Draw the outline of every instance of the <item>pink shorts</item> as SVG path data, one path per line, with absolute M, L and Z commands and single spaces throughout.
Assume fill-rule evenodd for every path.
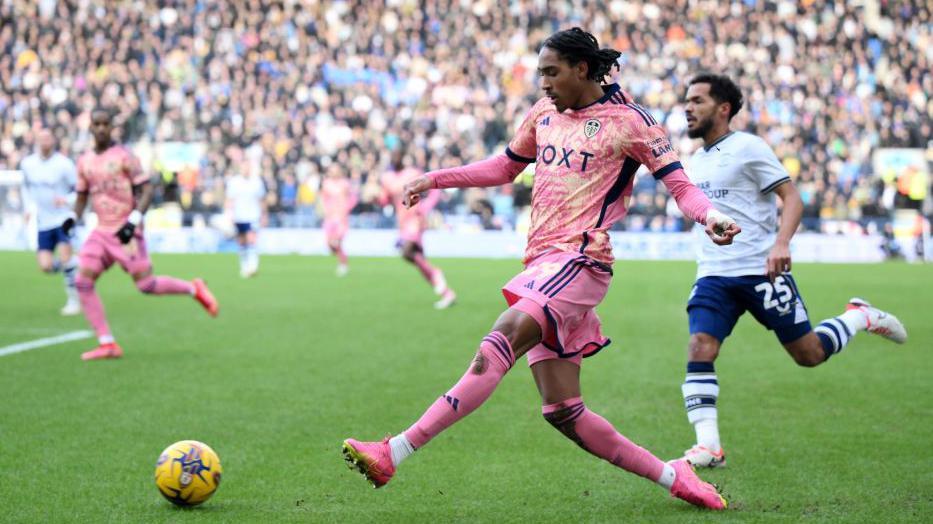
M 503 287 L 502 292 L 511 307 L 535 318 L 542 330 L 542 342 L 527 352 L 529 366 L 537 362 L 550 359 L 567 359 L 579 365 L 582 359 L 598 352 L 611 341 L 601 334 L 601 322 L 594 309 L 603 299 L 608 289 L 612 275 L 611 268 L 578 253 L 554 251 L 539 256 L 528 264 L 523 272 L 516 276 Z
M 137 229 L 134 238 L 127 244 L 123 245 L 113 232 L 103 231 L 96 228 L 85 241 L 79 253 L 79 264 L 81 268 L 86 269 L 96 274 L 102 273 L 116 262 L 128 273 L 133 274 L 145 272 L 151 269 L 151 265 L 142 231 Z
M 423 230 L 419 227 L 409 227 L 400 229 L 399 234 L 399 239 L 400 243 L 411 242 L 420 245 L 422 244 Z
M 413 217 L 409 216 L 399 221 L 399 238 L 401 243 L 409 242 L 413 242 L 420 245 L 422 242 L 422 238 L 424 230 L 423 222 L 420 217 Z
M 346 221 L 336 220 L 325 220 L 323 224 L 323 228 L 325 236 L 328 242 L 338 242 L 342 240 L 346 234 L 348 229 L 348 224 Z

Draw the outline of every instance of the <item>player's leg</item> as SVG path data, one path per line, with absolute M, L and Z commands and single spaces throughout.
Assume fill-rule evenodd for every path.
M 514 308 L 510 308 L 499 317 L 491 331 L 482 341 L 466 372 L 454 386 L 434 402 L 416 422 L 401 434 L 381 442 L 362 442 L 348 438 L 344 443 L 344 453 L 349 465 L 357 469 L 366 476 L 375 487 L 380 487 L 389 481 L 394 474 L 396 466 L 417 449 L 422 447 L 443 431 L 472 412 L 487 400 L 516 360 L 541 340 L 541 331 L 538 321 L 531 316 Z
M 249 223 L 241 222 L 236 222 L 235 225 L 237 233 L 236 237 L 238 246 L 238 252 L 240 272 L 241 277 L 245 278 L 249 276 L 249 250 L 247 234 L 251 227 Z
M 907 335 L 906 329 L 895 316 L 872 306 L 863 300 L 855 298 L 850 301 L 845 312 L 835 317 L 823 320 L 817 327 L 803 335 L 789 341 L 781 333 L 777 332 L 785 348 L 798 365 L 805 367 L 813 367 L 827 361 L 832 356 L 841 352 L 860 330 L 882 336 L 898 343 L 906 342 Z
M 48 274 L 54 273 L 60 270 L 59 262 L 54 258 L 54 252 L 57 242 L 56 229 L 39 231 L 37 235 L 37 264 L 40 270 Z
M 834 344 L 828 342 L 824 345 L 822 337 L 818 336 L 816 332 L 812 331 L 795 340 L 783 343 L 784 348 L 797 364 L 803 367 L 814 367 L 826 361 L 834 352 Z
M 434 304 L 436 309 L 445 309 L 453 304 L 456 299 L 456 295 L 453 290 L 449 288 L 443 271 L 429 263 L 424 254 L 420 239 L 406 238 L 402 237 L 401 244 L 402 257 L 407 261 L 415 266 L 426 280 L 432 285 L 434 292 L 441 298 Z
M 535 362 L 531 367 L 543 403 L 542 414 L 547 421 L 565 436 L 590 453 L 620 468 L 655 482 L 675 496 L 695 505 L 711 509 L 724 509 L 727 501 L 717 492 L 715 487 L 699 479 L 687 462 L 682 460 L 665 463 L 650 452 L 634 443 L 621 434 L 604 418 L 588 409 L 582 399 L 579 378 L 580 360 L 565 360 L 553 358 Z
M 673 468 L 642 448 L 634 444 L 621 434 L 605 419 L 587 408 L 580 393 L 579 361 L 555 359 L 536 361 L 531 369 L 543 403 L 542 414 L 547 421 L 565 436 L 587 451 L 621 468 L 661 484 L 669 490 L 675 477 Z
M 169 276 L 158 276 L 154 275 L 151 261 L 147 250 L 145 239 L 139 232 L 128 244 L 123 245 L 117 240 L 115 245 L 111 246 L 114 258 L 133 279 L 138 290 L 144 294 L 159 295 L 189 295 L 199 302 L 211 316 L 216 316 L 218 309 L 218 305 L 216 300 L 201 278 L 189 281 Z
M 257 238 L 257 232 L 255 228 L 251 226 L 249 231 L 246 234 L 247 256 L 247 262 L 248 272 L 250 276 L 254 275 L 258 272 L 259 266 L 259 257 L 258 250 L 256 246 Z
M 337 259 L 336 275 L 339 277 L 345 276 L 348 272 L 348 262 L 347 257 L 342 248 L 342 240 L 346 232 L 347 226 L 335 220 L 326 220 L 323 227 L 328 246 L 331 252 Z
M 725 466 L 726 462 L 719 435 L 717 402 L 719 394 L 719 385 L 714 363 L 719 353 L 721 342 L 714 336 L 703 332 L 691 333 L 688 348 L 688 360 L 685 379 L 682 389 L 688 421 L 695 427 L 696 444 L 685 452 L 685 458 L 695 466 L 708 467 L 716 467 Z M 705 308 L 696 308 L 690 318 L 700 318 L 712 312 Z
M 338 262 L 336 270 L 336 274 L 340 277 L 345 276 L 348 272 L 348 259 L 342 247 L 342 238 L 336 237 L 330 240 L 329 244 L 332 254 L 334 254 Z
M 84 257 L 82 257 L 81 266 L 76 277 L 76 287 L 82 310 L 86 318 L 93 328 L 97 336 L 99 344 L 96 348 L 81 354 L 82 360 L 92 360 L 118 358 L 124 353 L 113 337 L 108 323 L 103 305 L 96 291 L 95 285 L 100 273 L 93 268 L 89 268 Z
M 67 239 L 58 243 L 58 260 L 63 276 L 64 284 L 67 300 L 65 306 L 61 309 L 61 314 L 67 316 L 80 314 L 80 303 L 75 285 L 75 280 L 78 267 L 78 263 L 77 259 L 74 255 L 72 245 Z
M 58 268 L 56 262 L 53 251 L 46 249 L 41 249 L 37 251 L 37 264 L 39 269 L 45 273 L 49 274 L 57 272 Z
M 696 281 L 687 305 L 690 337 L 688 345 L 686 375 L 681 388 L 688 420 L 694 427 L 697 443 L 686 451 L 684 456 L 692 465 L 704 467 L 717 467 L 725 465 L 725 454 L 722 449 L 718 425 L 718 409 L 717 405 L 720 387 L 715 369 L 715 363 L 723 340 L 728 337 L 744 310 L 731 290 L 737 283 L 736 279 L 727 277 L 704 277 Z
M 170 295 L 181 294 L 194 296 L 195 292 L 195 288 L 192 282 L 168 276 L 158 276 L 154 275 L 151 267 L 145 269 L 130 273 L 138 290 L 144 294 L 159 295 Z
M 856 321 L 864 322 L 864 317 L 860 311 L 845 314 L 844 318 L 826 319 L 816 330 L 812 329 L 804 302 L 792 277 L 788 272 L 776 277 L 773 282 L 759 276 L 757 281 L 750 280 L 746 293 L 750 311 L 760 323 L 773 331 L 788 353 L 798 365 L 805 367 L 814 367 L 825 361 L 834 353 L 840 351 L 854 331 L 850 331 L 846 324 Z M 830 336 L 819 336 L 819 333 L 829 333 Z
M 401 244 L 401 250 L 402 258 L 416 267 L 422 275 L 428 282 L 433 284 L 434 275 L 437 270 L 434 266 L 427 262 L 420 245 L 416 241 L 402 239 Z
M 759 322 L 774 331 L 779 340 L 797 364 L 806 367 L 817 366 L 841 351 L 858 332 L 863 330 L 880 335 L 899 343 L 906 341 L 907 335 L 906 329 L 895 316 L 873 307 L 862 299 L 852 298 L 845 311 L 840 315 L 822 321 L 816 328 L 812 328 L 804 301 L 792 276 L 788 273 L 777 276 L 772 283 L 761 277 L 761 282 L 754 285 L 754 292 L 748 291 L 748 307 Z
M 97 335 L 99 346 L 93 350 L 83 353 L 81 357 L 84 361 L 109 358 L 117 358 L 122 356 L 122 350 L 116 343 L 110 329 L 103 306 L 95 286 L 99 275 L 113 264 L 113 259 L 109 256 L 105 244 L 104 234 L 99 231 L 94 231 L 85 242 L 79 254 L 79 267 L 75 282 L 76 289 L 81 306 L 85 316 Z

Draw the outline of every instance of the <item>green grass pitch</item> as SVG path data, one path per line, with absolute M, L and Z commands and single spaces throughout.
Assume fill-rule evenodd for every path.
M 114 331 L 126 354 L 123 360 L 85 363 L 78 356 L 94 342 L 87 339 L 0 357 L 0 522 L 735 522 L 756 521 L 916 522 L 933 518 L 933 403 L 933 335 L 929 299 L 933 294 L 933 267 L 914 265 L 797 265 L 794 273 L 814 321 L 839 313 L 848 298 L 858 294 L 899 315 L 911 333 L 903 348 L 863 333 L 829 363 L 814 369 L 798 368 L 770 334 L 746 316 L 726 344 L 717 366 L 721 387 L 720 422 L 730 466 L 700 475 L 723 486 L 732 506 L 723 514 L 706 513 L 669 497 L 660 488 L 584 453 L 545 422 L 526 362 L 519 362 L 487 404 L 406 461 L 390 485 L 377 491 L 345 467 L 338 449 L 348 436 L 370 440 L 403 430 L 458 379 L 504 305 L 498 288 L 521 268 L 517 261 L 437 260 L 460 295 L 458 306 L 441 312 L 432 309 L 433 294 L 414 269 L 397 259 L 355 259 L 348 278 L 335 279 L 330 258 L 265 257 L 256 279 L 240 280 L 235 255 L 189 256 L 155 256 L 157 274 L 206 278 L 221 302 L 220 318 L 211 319 L 188 297 L 143 297 L 119 269 L 109 272 L 98 285 Z M 687 333 L 684 305 L 694 276 L 692 262 L 619 262 L 609 295 L 598 309 L 613 345 L 584 364 L 583 385 L 586 402 L 633 440 L 663 458 L 675 458 L 693 442 L 680 395 Z M 83 317 L 63 319 L 61 280 L 41 275 L 29 253 L 0 253 L 0 347 L 86 328 Z M 226 471 L 218 494 L 202 507 L 183 511 L 159 496 L 152 478 L 156 457 L 166 445 L 181 439 L 201 439 L 218 451 Z

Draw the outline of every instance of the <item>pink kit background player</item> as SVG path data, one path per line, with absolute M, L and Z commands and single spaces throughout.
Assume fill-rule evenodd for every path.
M 328 177 L 323 180 L 321 188 L 321 200 L 324 212 L 323 229 L 328 240 L 341 240 L 349 228 L 349 215 L 357 202 L 357 197 L 348 178 L 336 178 Z
M 406 208 L 403 203 L 403 189 L 406 183 L 421 175 L 422 171 L 412 168 L 406 168 L 400 171 L 387 171 L 381 178 L 385 198 L 389 199 L 394 205 L 401 240 L 421 244 L 423 233 L 427 226 L 425 218 L 437 204 L 441 195 L 439 191 L 430 191 L 418 205 L 411 208 Z
M 92 208 L 97 216 L 98 224 L 86 241 L 79 254 L 80 265 L 98 274 L 117 262 L 127 273 L 138 273 L 149 269 L 149 260 L 141 225 L 136 231 L 134 238 L 128 245 L 123 245 L 115 235 L 125 222 L 136 204 L 132 186 L 147 182 L 148 177 L 144 172 L 137 157 L 122 145 L 114 145 L 101 153 L 88 151 L 81 155 L 77 163 L 77 176 L 76 191 L 89 193 Z

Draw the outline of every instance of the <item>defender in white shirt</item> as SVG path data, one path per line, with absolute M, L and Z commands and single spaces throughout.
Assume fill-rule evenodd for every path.
M 226 208 L 231 215 L 237 232 L 237 239 L 240 246 L 240 273 L 242 278 L 250 278 L 258 272 L 259 264 L 259 256 L 255 246 L 258 227 L 266 212 L 265 200 L 266 194 L 266 187 L 261 178 L 255 174 L 248 163 L 241 163 L 241 172 L 228 179 L 226 183 Z
M 719 436 L 716 404 L 719 388 L 714 366 L 721 345 L 743 313 L 748 310 L 766 328 L 772 331 L 798 365 L 809 367 L 819 365 L 841 350 L 858 331 L 866 330 L 899 343 L 906 342 L 907 332 L 897 318 L 857 298 L 851 298 L 844 314 L 822 321 L 815 329 L 811 327 L 806 307 L 791 274 L 790 241 L 800 222 L 803 204 L 797 189 L 770 147 L 758 136 L 730 130 L 730 122 L 742 105 L 742 93 L 727 76 L 703 74 L 691 80 L 687 93 L 685 110 L 690 138 L 702 138 L 704 144 L 691 158 L 688 169 L 691 180 L 705 192 L 716 208 L 734 218 L 744 231 L 730 246 L 710 247 L 708 242 L 698 242 L 698 275 L 687 305 L 690 336 L 686 379 L 682 387 L 688 419 L 695 427 L 697 444 L 685 452 L 685 458 L 697 466 L 718 467 L 726 464 Z M 779 220 L 775 195 L 782 199 L 783 210 Z
M 21 161 L 20 168 L 23 174 L 26 200 L 31 202 L 35 210 L 38 233 L 38 248 L 37 259 L 40 269 L 49 274 L 59 272 L 63 273 L 67 300 L 61 311 L 61 315 L 76 315 L 82 312 L 75 287 L 75 273 L 77 269 L 77 261 L 71 244 L 74 222 L 71 207 L 74 197 L 74 189 L 76 182 L 76 168 L 74 162 L 54 150 L 55 140 L 50 130 L 44 129 L 37 132 L 36 141 L 39 151 L 28 156 Z M 53 255 L 57 248 L 58 258 Z

